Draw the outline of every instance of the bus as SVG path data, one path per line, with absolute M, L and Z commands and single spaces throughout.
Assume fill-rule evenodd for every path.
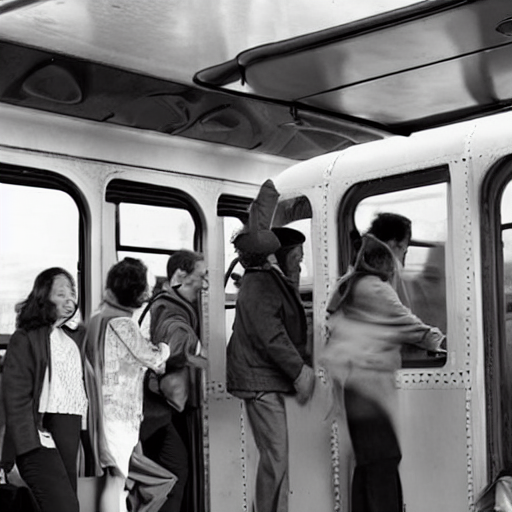
M 300 291 L 309 319 L 317 384 L 313 399 L 304 407 L 287 398 L 290 445 L 290 512 L 350 511 L 350 479 L 354 464 L 346 423 L 330 414 L 332 401 L 328 378 L 317 359 L 327 341 L 326 305 L 336 279 L 346 271 L 353 256 L 351 234 L 365 231 L 376 212 L 392 211 L 412 219 L 413 235 L 404 270 L 412 311 L 447 334 L 446 358 L 418 351 L 403 355 L 403 367 L 396 375 L 400 404 L 401 473 L 406 512 L 471 511 L 481 491 L 512 463 L 511 421 L 512 267 L 512 8 L 506 0 L 443 0 L 372 2 L 322 1 L 268 1 L 249 5 L 233 0 L 171 4 L 165 0 L 109 2 L 7 0 L 0 2 L 0 355 L 5 354 L 15 323 L 15 305 L 27 295 L 38 272 L 50 266 L 63 266 L 77 278 L 81 315 L 85 322 L 101 303 L 106 275 L 112 264 L 128 255 L 142 259 L 148 266 L 151 285 L 164 276 L 167 257 L 181 247 L 203 252 L 209 269 L 209 289 L 202 293 L 203 344 L 209 358 L 202 412 L 202 455 L 193 468 L 205 481 L 198 512 L 252 511 L 257 452 L 241 400 L 226 393 L 225 352 L 230 335 L 237 289 L 233 274 L 242 273 L 231 240 L 244 223 L 249 205 L 266 179 L 273 179 L 280 196 L 273 224 L 299 228 L 306 236 Z M 81 511 L 96 512 L 98 480 L 83 475 L 79 480 Z M 0 411 L 0 440 L 5 420 Z

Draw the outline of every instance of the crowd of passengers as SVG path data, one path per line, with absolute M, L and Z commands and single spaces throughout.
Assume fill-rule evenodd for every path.
M 146 265 L 138 259 L 126 258 L 112 266 L 107 276 L 103 300 L 98 311 L 84 324 L 76 321 L 77 301 L 74 279 L 64 268 L 49 268 L 38 275 L 29 296 L 17 306 L 16 330 L 10 339 L 5 359 L 2 382 L 6 424 L 1 465 L 8 474 L 14 466 L 34 497 L 34 509 L 43 512 L 78 512 L 77 467 L 86 475 L 100 477 L 99 512 L 153 511 L 170 512 L 199 512 L 204 491 L 203 472 L 189 470 L 202 463 L 200 419 L 201 385 L 207 361 L 201 338 L 200 294 L 208 285 L 204 256 L 182 249 L 168 259 L 166 280 L 160 291 L 149 298 Z M 318 360 L 332 380 L 333 399 L 346 418 L 356 461 L 351 494 L 351 512 L 403 512 L 402 493 L 398 469 L 402 453 L 396 433 L 396 396 L 394 373 L 400 366 L 400 347 L 406 343 L 441 352 L 445 337 L 439 329 L 425 324 L 409 310 L 399 276 L 411 236 L 411 221 L 397 214 L 378 214 L 367 233 L 356 241 L 357 255 L 348 272 L 338 280 L 328 306 L 330 337 Z M 288 512 L 288 432 L 284 396 L 294 396 L 301 405 L 312 398 L 316 380 L 304 309 L 298 287 L 305 235 L 291 228 L 270 228 L 279 193 L 268 179 L 251 205 L 245 227 L 232 239 L 245 273 L 240 282 L 232 334 L 227 349 L 227 391 L 243 401 L 259 455 L 254 494 L 254 512 Z M 138 321 L 132 315 L 147 303 Z M 149 334 L 140 326 L 149 317 Z

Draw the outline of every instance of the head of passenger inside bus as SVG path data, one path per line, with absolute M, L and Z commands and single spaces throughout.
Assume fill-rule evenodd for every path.
M 233 244 L 238 255 L 239 260 L 244 269 L 255 268 L 260 268 L 270 266 L 269 261 L 269 256 L 274 254 L 280 247 L 280 242 L 276 235 L 269 229 L 251 230 L 245 228 L 235 236 L 233 240 Z
M 40 327 L 49 326 L 63 323 L 74 315 L 77 307 L 76 300 L 76 290 L 74 281 L 71 275 L 65 270 L 59 267 L 52 267 L 41 272 L 36 278 L 32 289 L 27 299 L 16 306 L 17 315 L 16 326 L 28 330 L 36 329 Z
M 305 240 L 303 233 L 295 229 L 284 227 L 275 227 L 271 230 L 277 237 L 280 243 L 281 247 L 274 252 L 279 266 L 283 272 L 298 290 L 300 281 L 301 265 L 304 255 L 303 244 Z
M 121 261 L 112 266 L 107 275 L 106 287 L 107 289 L 107 299 L 114 299 L 120 306 L 131 309 L 139 308 L 148 298 L 147 268 L 141 260 L 133 258 L 127 257 Z
M 374 219 L 368 232 L 380 240 L 387 244 L 398 261 L 404 266 L 405 260 L 412 233 L 412 223 L 408 218 L 399 214 L 391 213 L 379 213 Z
M 394 274 L 396 267 L 396 262 L 395 257 L 390 248 L 375 237 L 370 234 L 363 236 L 361 249 L 356 262 L 356 271 L 367 272 L 378 275 L 384 281 L 390 281 Z
M 180 295 L 192 302 L 197 299 L 201 291 L 208 289 L 208 273 L 204 257 L 201 253 L 183 249 L 176 252 L 169 258 L 167 265 L 167 275 L 169 286 L 178 287 Z

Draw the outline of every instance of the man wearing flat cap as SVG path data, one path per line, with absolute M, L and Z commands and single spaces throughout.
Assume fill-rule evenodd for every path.
M 271 231 L 270 226 L 278 195 L 272 182 L 268 180 L 261 188 L 258 196 L 250 207 L 248 225 L 233 241 L 245 271 L 238 296 L 233 331 L 227 350 L 227 388 L 230 393 L 244 400 L 248 418 L 260 456 L 256 479 L 255 500 L 255 512 L 288 512 L 288 434 L 284 395 L 294 395 L 302 405 L 312 396 L 314 385 L 314 372 L 311 366 L 311 356 L 308 352 L 306 318 L 297 289 L 285 275 L 287 270 L 295 271 L 302 258 L 303 235 L 298 232 L 293 233 L 283 228 Z M 268 257 L 275 253 L 280 269 L 270 263 Z M 293 248 L 286 246 L 291 240 Z M 281 246 L 280 237 L 285 245 Z

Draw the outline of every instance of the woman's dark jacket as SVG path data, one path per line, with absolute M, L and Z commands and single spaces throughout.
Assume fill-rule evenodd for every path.
M 42 422 L 43 414 L 38 412 L 39 404 L 46 368 L 50 367 L 50 339 L 51 325 L 28 331 L 21 329 L 16 330 L 10 339 L 6 354 L 2 377 L 3 397 L 6 416 L 6 433 L 2 458 L 4 463 L 9 463 L 17 456 L 24 454 L 41 446 L 37 429 L 42 429 Z M 80 349 L 85 332 L 84 326 L 80 326 L 75 330 L 62 326 L 68 336 L 74 340 Z
M 311 364 L 311 355 L 307 353 L 307 329 L 305 313 L 298 293 L 290 283 L 277 269 L 247 269 L 243 277 L 236 304 L 236 314 L 231 338 L 227 350 L 227 388 L 230 393 L 256 391 L 294 393 L 293 382 L 298 376 L 304 363 Z

